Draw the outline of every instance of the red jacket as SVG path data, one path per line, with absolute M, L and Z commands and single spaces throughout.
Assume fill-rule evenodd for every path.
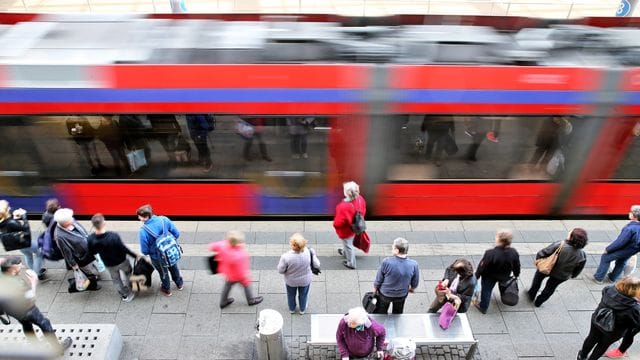
M 355 234 L 352 229 L 352 224 L 353 218 L 357 208 L 365 217 L 366 211 L 366 204 L 365 200 L 362 196 L 358 196 L 358 198 L 350 202 L 342 200 L 336 207 L 336 213 L 334 219 L 333 225 L 339 238 L 342 239 L 352 238 Z
M 215 252 L 219 265 L 218 271 L 225 277 L 228 282 L 240 282 L 243 286 L 247 286 L 251 284 L 249 255 L 244 244 L 239 244 L 233 248 L 229 243 L 227 239 L 209 244 L 209 250 Z

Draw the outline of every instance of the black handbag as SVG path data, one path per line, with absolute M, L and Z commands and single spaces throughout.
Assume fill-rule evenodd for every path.
M 31 238 L 30 233 L 21 231 L 13 232 L 2 233 L 0 236 L 1 241 L 6 251 L 9 251 L 31 247 Z
M 310 253 L 310 266 L 311 270 L 314 275 L 318 275 L 321 273 L 321 269 L 317 267 L 314 266 L 313 259 L 314 253 L 312 249 L 311 248 L 309 249 Z
M 363 307 L 367 312 L 368 313 L 373 313 L 375 312 L 377 308 L 378 298 L 377 294 L 376 294 L 372 292 L 366 292 L 363 297 L 362 302 Z
M 210 270 L 212 274 L 216 274 L 218 273 L 218 269 L 219 263 L 216 259 L 216 255 L 211 255 L 213 256 L 208 257 L 208 265 Z
M 519 300 L 519 289 L 517 279 L 518 278 L 512 277 L 506 281 L 499 284 L 499 288 L 501 296 L 501 300 L 503 304 L 510 306 L 516 306 Z

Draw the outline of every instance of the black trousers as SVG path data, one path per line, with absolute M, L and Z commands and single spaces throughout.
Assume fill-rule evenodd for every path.
M 581 351 L 582 358 L 589 360 L 597 360 L 606 352 L 610 345 L 622 337 L 622 333 L 618 330 L 610 333 L 606 333 L 601 331 L 591 322 L 590 331 L 584 341 Z M 592 349 L 594 350 L 588 358 L 587 356 Z
M 555 278 L 551 277 L 540 272 L 536 271 L 530 288 L 528 294 L 530 299 L 535 299 L 535 305 L 538 306 L 547 301 L 555 291 L 558 286 L 565 281 Z M 547 277 L 549 277 L 543 290 L 541 294 L 535 298 L 541 286 L 542 280 Z
M 44 334 L 51 334 L 55 332 L 50 322 L 40 311 L 35 305 L 25 315 L 20 317 L 16 317 L 23 327 L 23 331 L 26 335 L 33 334 L 34 330 L 33 326 L 34 324 L 38 326 Z
M 407 296 L 399 297 L 389 297 L 385 296 L 379 291 L 378 302 L 374 313 L 383 314 L 387 314 L 390 305 L 393 304 L 392 314 L 402 314 L 403 312 L 404 304 Z

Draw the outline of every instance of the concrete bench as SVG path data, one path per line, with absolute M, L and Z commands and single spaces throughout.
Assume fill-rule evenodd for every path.
M 395 315 L 369 314 L 372 318 L 384 325 L 386 332 L 386 339 L 390 340 L 397 337 L 409 338 L 415 342 L 417 346 L 425 346 L 468 345 L 469 349 L 466 356 L 467 360 L 473 359 L 476 351 L 478 342 L 474 337 L 466 314 L 458 314 L 448 330 L 442 330 L 438 324 L 439 314 L 407 314 Z M 311 314 L 311 333 L 310 338 L 307 342 L 307 355 L 310 346 L 321 345 L 336 345 L 336 331 L 340 320 L 345 314 Z
M 118 360 L 123 347 L 123 339 L 116 325 L 112 324 L 53 324 L 59 341 L 69 337 L 73 340 L 71 347 L 65 351 L 63 359 L 85 359 L 108 360 Z M 39 328 L 35 325 L 36 333 L 41 341 L 34 343 L 28 342 L 23 333 L 20 324 L 12 317 L 12 324 L 7 326 L 0 326 L 0 359 L 58 359 L 59 357 L 53 353 L 47 342 L 42 339 L 42 334 Z

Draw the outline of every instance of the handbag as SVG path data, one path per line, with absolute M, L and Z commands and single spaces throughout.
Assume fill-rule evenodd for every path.
M 378 295 L 372 292 L 366 292 L 363 297 L 362 301 L 362 305 L 365 310 L 369 313 L 374 313 L 377 308 L 378 299 Z
M 216 274 L 218 273 L 218 269 L 219 263 L 217 259 L 216 260 L 216 255 L 212 255 L 207 258 L 208 263 L 208 266 L 212 274 Z
M 30 233 L 25 232 L 21 231 L 15 232 L 8 232 L 0 234 L 0 239 L 6 251 L 9 251 L 31 247 L 31 238 Z
M 448 301 L 442 306 L 438 322 L 439 326 L 444 330 L 447 330 L 450 326 L 457 314 L 457 308 Z
M 363 251 L 363 252 L 368 253 L 370 248 L 370 244 L 371 242 L 369 237 L 367 233 L 363 232 L 359 234 L 354 235 L 353 246 Z
M 236 123 L 236 130 L 239 135 L 246 139 L 250 139 L 254 136 L 255 130 L 254 126 L 243 120 L 238 120 Z
M 94 268 L 99 272 L 104 272 L 106 269 L 106 267 L 99 254 L 95 254 L 95 259 L 93 263 Z
M 534 260 L 534 263 L 538 271 L 543 274 L 548 275 L 550 274 L 557 261 L 564 242 L 561 242 L 557 249 L 554 252 L 554 253 L 547 257 Z
M 132 150 L 126 153 L 126 155 L 130 168 L 131 172 L 134 172 L 138 170 L 142 167 L 147 166 L 147 161 L 143 149 L 135 149 L 137 150 Z
M 519 300 L 519 289 L 517 279 L 518 278 L 512 277 L 504 282 L 499 284 L 499 288 L 501 296 L 501 300 L 503 304 L 510 306 L 516 306 Z
M 88 278 L 82 271 L 78 269 L 79 270 L 74 270 L 75 288 L 80 292 L 85 290 L 89 287 L 90 283 L 90 282 Z
M 554 176 L 560 169 L 560 171 L 564 170 L 565 157 L 560 149 L 557 149 L 547 164 L 546 169 L 546 171 L 549 175 Z
M 314 275 L 318 275 L 321 273 L 321 269 L 317 267 L 315 267 L 313 262 L 313 258 L 315 254 L 312 248 L 309 249 L 310 253 L 310 266 L 311 270 Z

